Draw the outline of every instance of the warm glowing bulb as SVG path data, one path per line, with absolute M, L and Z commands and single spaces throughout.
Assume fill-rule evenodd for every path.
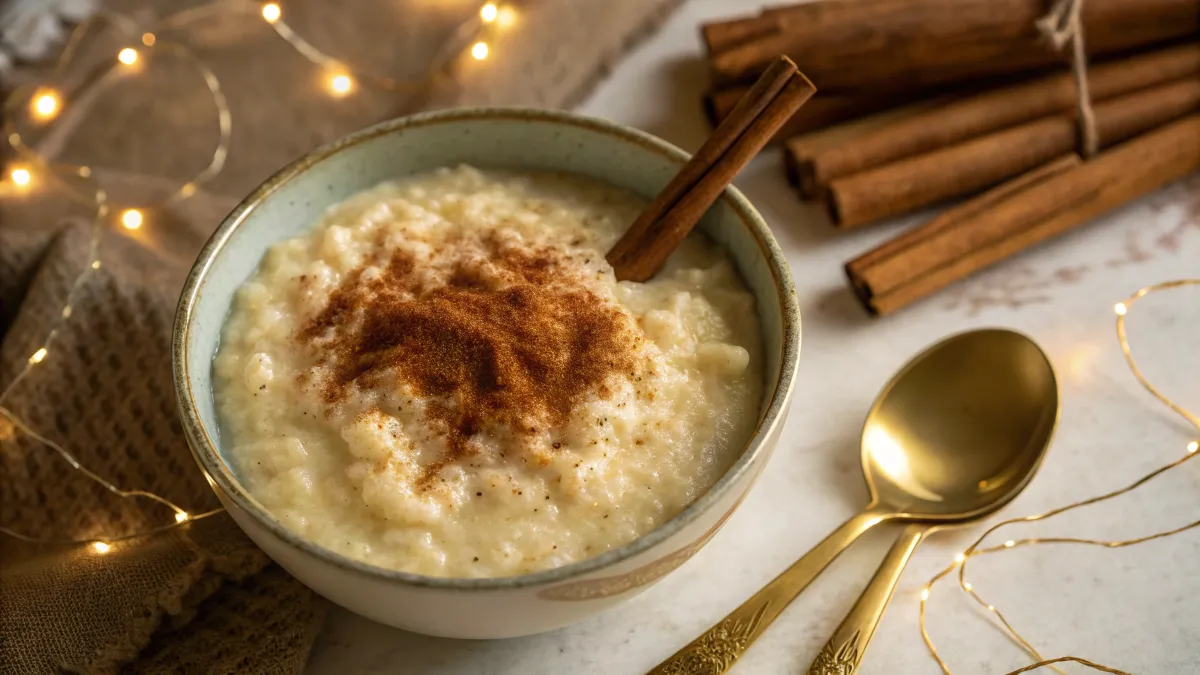
M 11 173 L 11 178 L 14 183 L 19 186 L 27 186 L 31 180 L 31 174 L 29 170 L 24 168 L 13 169 Z
M 143 223 L 143 215 L 138 209 L 126 209 L 121 216 L 121 222 L 126 229 L 135 230 L 141 227 Z
M 1010 548 L 1014 546 L 1015 545 L 1015 541 L 1011 540 L 1009 540 L 1004 543 L 1004 547 Z
M 480 9 L 480 15 L 483 21 L 489 23 L 495 21 L 498 15 L 498 7 L 493 3 L 487 3 Z
M 1190 453 L 1194 453 L 1200 450 L 1200 442 L 1195 441 L 1188 443 L 1187 450 Z
M 101 261 L 99 260 L 94 260 L 91 265 L 92 269 L 99 269 L 101 266 Z
M 132 48 L 123 48 L 118 54 L 118 60 L 125 65 L 132 65 L 138 60 L 138 52 Z
M 970 582 L 965 582 L 964 581 L 963 586 L 966 591 L 970 591 L 974 588 Z
M 995 607 L 992 605 L 988 605 L 987 608 L 990 611 L 995 611 Z
M 46 91 L 37 96 L 34 101 L 34 110 L 37 116 L 46 119 L 54 118 L 59 108 L 59 98 L 54 92 Z
M 183 523 L 189 519 L 189 514 L 185 512 L 177 512 L 175 515 L 175 519 L 177 523 Z
M 153 33 L 147 32 L 142 35 L 142 41 L 145 46 L 153 46 L 156 42 L 156 37 Z
M 281 16 L 281 10 L 279 5 L 275 3 L 267 3 L 262 8 L 262 15 L 265 20 L 270 23 L 276 22 Z
M 330 81 L 331 90 L 336 94 L 341 95 L 349 93 L 353 85 L 352 79 L 347 74 L 339 74 L 333 76 Z
M 37 350 L 34 354 L 29 357 L 28 362 L 31 364 L 35 364 L 39 363 L 44 360 L 48 352 L 46 348 L 42 347 Z
M 104 554 L 110 551 L 111 547 L 108 543 L 97 541 L 92 544 L 93 550 L 97 553 Z
M 507 28 L 511 26 L 515 23 L 516 17 L 515 11 L 511 7 L 505 6 L 499 10 L 497 18 L 497 24 L 502 28 Z
M 481 41 L 474 44 L 471 49 L 471 55 L 477 60 L 483 60 L 488 57 L 489 50 L 488 45 L 484 42 Z
M 928 588 L 925 588 L 921 590 L 920 596 L 922 601 L 927 601 L 930 595 L 930 592 Z
M 965 561 L 966 557 L 963 553 L 958 553 L 954 558 L 955 564 L 961 564 Z
M 1123 303 L 1117 303 L 1114 307 L 1115 313 L 1119 316 L 1124 316 L 1127 312 L 1127 306 Z

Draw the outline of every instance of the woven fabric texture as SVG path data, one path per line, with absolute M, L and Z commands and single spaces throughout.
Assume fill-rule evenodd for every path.
M 6 419 L 0 426 L 0 525 L 36 539 L 105 539 L 111 547 L 102 553 L 88 544 L 35 544 L 0 535 L 0 673 L 113 672 L 126 663 L 135 671 L 290 673 L 300 670 L 319 626 L 323 607 L 309 590 L 285 576 L 222 514 L 155 535 L 126 540 L 118 538 L 173 522 L 173 512 L 151 501 L 118 498 L 70 467 L 61 456 L 28 436 Z M 68 221 L 46 228 L 4 227 L 0 231 L 0 300 L 3 341 L 0 345 L 0 387 L 11 385 L 32 353 L 46 346 L 46 359 L 12 388 L 3 405 L 32 428 L 71 451 L 85 466 L 118 486 L 153 491 L 195 514 L 220 507 L 187 450 L 174 410 L 169 362 L 169 338 L 179 274 L 136 242 L 108 235 L 100 243 L 101 267 L 76 280 L 92 261 L 90 227 Z M 51 342 L 44 339 L 69 304 L 72 313 Z

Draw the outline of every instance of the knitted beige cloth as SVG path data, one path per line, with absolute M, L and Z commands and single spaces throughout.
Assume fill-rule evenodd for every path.
M 48 346 L 46 357 L 1 402 L 29 426 L 72 452 L 84 465 L 123 489 L 151 490 L 195 514 L 220 506 L 186 448 L 175 410 L 170 364 L 170 333 L 179 288 L 197 249 L 229 208 L 267 174 L 305 150 L 360 127 L 414 109 L 414 102 L 366 92 L 335 105 L 313 85 L 313 68 L 236 14 L 207 24 L 197 39 L 221 77 L 234 111 L 234 143 L 228 170 L 214 183 L 174 209 L 149 211 L 145 227 L 131 235 L 108 223 L 100 240 L 101 267 L 74 281 L 91 264 L 89 214 L 47 187 L 0 198 L 0 392 L 7 388 L 38 348 Z M 154 535 L 119 541 L 113 539 L 173 522 L 171 510 L 145 499 L 120 499 L 72 469 L 64 459 L 0 416 L 0 526 L 40 539 L 114 541 L 105 553 L 85 544 L 34 544 L 0 533 L 0 672 L 295 673 L 302 669 L 324 614 L 324 602 L 267 560 L 224 513 Z M 456 86 L 433 91 L 420 106 L 480 103 L 561 106 L 577 101 L 636 36 L 646 33 L 677 0 L 549 0 L 522 6 L 511 36 L 496 42 L 488 69 L 463 73 Z M 202 127 L 212 111 L 171 94 L 179 75 L 165 67 L 119 97 L 102 96 L 87 104 L 87 116 L 63 117 L 63 133 L 46 146 L 69 161 L 87 161 L 117 203 L 140 203 L 166 193 L 180 166 L 203 165 L 205 143 L 177 130 Z M 360 34 L 359 44 L 390 47 L 386 17 L 362 16 L 348 10 L 317 22 L 330 35 Z M 123 9 L 144 13 L 163 3 L 114 0 Z M 72 310 L 53 342 L 44 340 L 68 303 Z M 147 109 L 160 126 L 138 119 Z

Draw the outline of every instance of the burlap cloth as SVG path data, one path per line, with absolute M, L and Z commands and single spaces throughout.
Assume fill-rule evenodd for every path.
M 227 171 L 195 196 L 171 209 L 148 211 L 146 226 L 132 234 L 106 223 L 100 245 L 101 266 L 73 288 L 76 276 L 90 264 L 88 212 L 47 188 L 0 198 L 0 391 L 8 387 L 34 352 L 48 345 L 47 357 L 2 402 L 13 413 L 120 488 L 151 490 L 195 514 L 220 506 L 188 452 L 177 420 L 171 382 L 169 339 L 178 290 L 199 245 L 236 200 L 276 168 L 313 146 L 370 123 L 423 107 L 481 103 L 567 106 L 579 99 L 632 40 L 650 30 L 677 0 L 550 0 L 520 5 L 516 26 L 491 40 L 493 59 L 459 66 L 455 80 L 411 97 L 367 91 L 335 102 L 321 86 L 319 72 L 292 52 L 251 12 L 220 14 L 180 36 L 211 60 L 234 111 L 234 142 Z M 85 544 L 34 544 L 0 533 L 0 672 L 294 673 L 302 670 L 324 615 L 324 602 L 277 567 L 223 513 L 161 533 L 113 543 L 104 554 Z M 169 190 L 171 180 L 203 165 L 215 128 L 202 88 L 168 64 L 68 109 L 56 136 L 42 140 L 48 153 L 91 164 L 117 202 L 141 203 Z M 150 501 L 118 498 L 70 467 L 65 460 L 0 417 L 0 525 L 37 539 L 113 539 L 172 522 L 172 511 Z M 386 71 L 391 63 L 413 68 L 474 2 L 283 2 L 287 16 L 317 44 L 354 51 L 345 58 Z M 148 19 L 165 4 L 121 0 L 117 8 Z M 44 339 L 68 303 L 72 313 L 49 346 Z

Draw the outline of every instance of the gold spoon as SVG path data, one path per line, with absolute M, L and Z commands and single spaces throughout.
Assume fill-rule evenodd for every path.
M 862 465 L 871 499 L 868 505 L 738 608 L 653 670 L 651 674 L 726 672 L 781 612 L 843 550 L 870 527 L 887 520 L 917 521 L 907 526 L 859 600 L 810 669 L 810 675 L 854 672 L 909 556 L 930 528 L 940 523 L 963 522 L 990 514 L 1014 498 L 1034 475 L 1044 455 L 1057 420 L 1059 405 L 1057 384 L 1051 364 L 1040 348 L 1027 337 L 1008 330 L 988 329 L 955 335 L 929 348 L 906 364 L 881 391 L 867 416 L 862 439 Z
M 903 504 L 905 511 L 928 521 L 907 524 L 860 597 L 809 668 L 808 675 L 853 675 L 916 545 L 941 522 L 973 520 L 995 511 L 1017 495 L 1034 475 L 1049 444 L 1059 408 L 1056 379 L 1048 358 L 1029 338 L 1008 331 L 992 330 L 960 334 L 932 347 L 911 361 L 883 391 L 869 414 L 864 433 L 863 458 L 868 484 L 884 503 Z

